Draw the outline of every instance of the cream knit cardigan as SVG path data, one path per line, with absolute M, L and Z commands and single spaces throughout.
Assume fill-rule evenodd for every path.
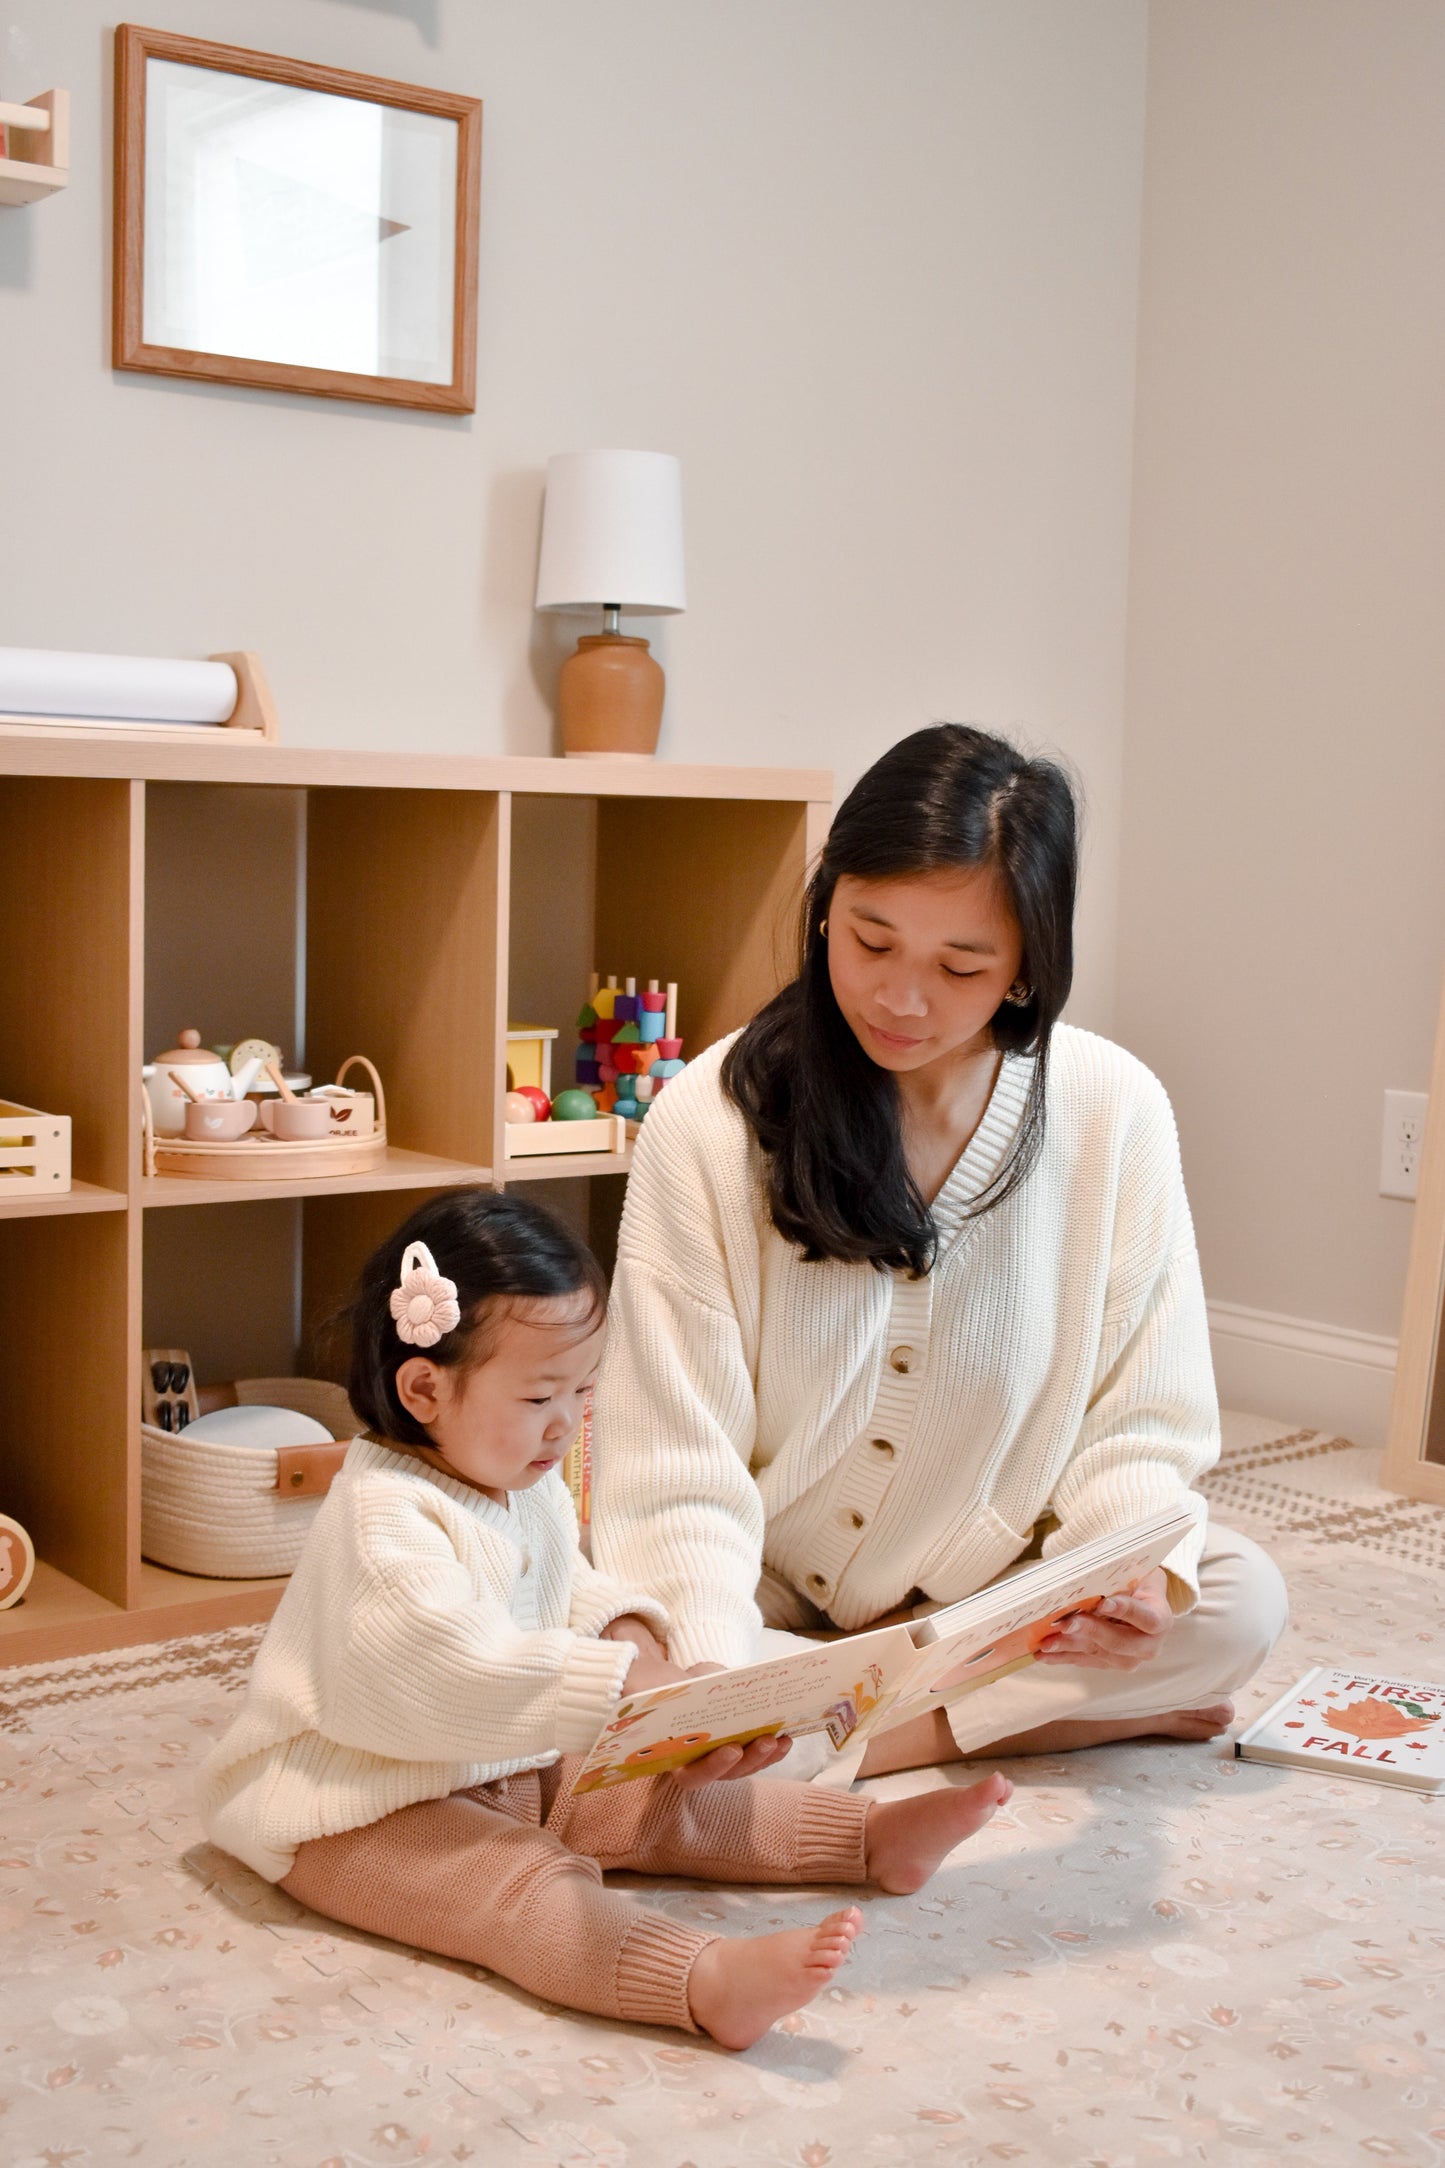
M 201 1816 L 209 1837 L 273 1882 L 289 1873 L 300 1843 L 370 1823 L 402 1807 L 557 1760 L 559 1753 L 589 1748 L 615 1702 L 636 1652 L 631 1644 L 596 1638 L 612 1617 L 638 1610 L 666 1633 L 667 1614 L 645 1596 L 610 1582 L 580 1554 L 571 1493 L 556 1470 L 503 1506 L 383 1442 L 354 1440 L 308 1535 L 297 1565 L 256 1657 L 240 1712 L 198 1772 Z
M 1040 1519 L 1057 1519 L 1042 1548 L 1049 1555 L 1181 1500 L 1218 1454 L 1218 1419 L 1200 1274 L 1170 1107 L 1160 1083 L 1129 1053 L 1077 1028 L 1053 1033 L 1042 1154 L 1025 1183 L 997 1208 L 970 1219 L 966 1207 L 998 1170 L 1017 1129 L 1034 1068 L 1031 1058 L 1006 1059 L 981 1124 L 932 1207 L 940 1235 L 936 1267 L 924 1278 L 841 1262 L 809 1263 L 771 1227 L 755 1140 L 719 1083 L 727 1040 L 706 1051 L 654 1104 L 638 1140 L 622 1225 L 608 1341 L 595 1406 L 594 1557 L 606 1571 L 647 1588 L 669 1610 L 674 1661 L 752 1661 L 762 1622 L 754 1596 L 764 1564 L 843 1628 L 858 1629 L 912 1595 L 955 1601 L 992 1579 L 1023 1551 Z M 1196 1528 L 1167 1560 L 1175 1609 L 1195 1601 L 1206 1508 L 1195 1495 Z

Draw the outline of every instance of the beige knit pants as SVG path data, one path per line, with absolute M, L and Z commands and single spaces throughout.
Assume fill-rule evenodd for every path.
M 687 1979 L 698 1952 L 719 1937 L 689 1928 L 602 1886 L 606 1868 L 747 1884 L 857 1884 L 866 1881 L 866 1799 L 763 1779 L 717 1783 L 686 1793 L 664 1775 L 574 1797 L 569 1792 L 581 1758 L 568 1756 L 558 1763 L 400 1810 L 366 1826 L 303 1844 L 281 1887 L 310 1908 L 346 1925 L 492 1970 L 542 1999 L 608 2017 L 698 2031 L 688 2006 Z

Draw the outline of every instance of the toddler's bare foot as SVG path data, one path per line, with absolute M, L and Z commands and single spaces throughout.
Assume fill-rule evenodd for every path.
M 862 1926 L 862 1913 L 852 1906 L 828 1916 L 815 1927 L 755 1937 L 717 1940 L 701 1950 L 688 1979 L 688 2008 L 699 2027 L 726 2048 L 741 2050 L 753 2045 L 777 2020 L 812 2000 L 834 1977 Z
M 1103 1721 L 1061 1720 L 1009 1738 L 990 1742 L 983 1752 L 1001 1758 L 1076 1750 L 1136 1738 L 1162 1737 L 1197 1742 L 1218 1736 L 1226 1730 L 1235 1716 L 1232 1702 L 1225 1700 L 1201 1708 L 1171 1711 L 1143 1718 Z
M 902 1800 L 871 1802 L 864 1830 L 869 1879 L 890 1894 L 913 1892 L 927 1882 L 949 1852 L 983 1826 L 1012 1794 L 1012 1781 L 997 1773 L 967 1788 L 934 1790 Z

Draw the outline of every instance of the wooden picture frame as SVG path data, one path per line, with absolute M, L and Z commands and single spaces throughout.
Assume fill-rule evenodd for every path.
M 1445 992 L 1442 988 L 1398 1350 L 1382 1476 L 1384 1487 L 1418 1500 L 1445 1506 Z
M 473 412 L 482 104 L 477 99 L 124 23 L 116 30 L 113 367 L 126 370 L 452 413 Z M 204 332 L 223 328 L 232 297 L 219 278 L 213 236 L 230 214 L 231 262 L 258 270 L 256 308 L 248 319 L 246 295 L 237 291 L 228 316 L 242 327 L 237 343 L 265 347 L 264 352 L 230 352 L 190 343 L 175 330 L 193 318 Z M 157 213 L 147 262 L 147 86 L 168 100 L 149 181 L 155 191 L 160 156 L 191 173 L 195 187 L 176 217 Z M 364 209 L 343 179 L 338 195 L 319 183 L 313 166 L 328 142 L 359 137 L 378 193 Z M 418 341 L 418 373 L 337 366 L 328 345 L 348 346 L 359 355 L 370 338 L 385 361 L 388 338 Z M 223 86 L 185 80 L 177 70 L 204 70 L 320 97 L 254 102 L 232 93 L 227 119 Z M 274 167 L 234 148 L 241 125 L 271 128 L 290 127 L 291 143 Z M 349 281 L 348 316 L 326 323 L 328 280 Z M 246 217 L 238 221 L 225 184 L 246 177 Z M 381 109 L 372 124 L 336 105 L 339 99 Z M 300 173 L 295 158 L 303 124 L 313 137 Z M 416 203 L 423 213 L 402 221 L 385 213 Z M 288 345 L 313 352 L 309 362 L 272 351 Z M 193 289 L 186 286 L 187 247 L 194 261 Z M 403 203 L 381 199 L 382 178 Z M 418 292 L 432 297 L 432 310 L 415 306 Z M 394 287 L 393 315 L 387 322 L 385 302 Z M 209 92 L 214 113 L 199 109 Z

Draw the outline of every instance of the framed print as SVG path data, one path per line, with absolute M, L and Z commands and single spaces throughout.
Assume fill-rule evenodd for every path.
M 474 411 L 476 282 L 482 110 L 480 100 L 124 24 L 116 31 L 116 80 L 113 365 L 118 368 L 450 412 Z

